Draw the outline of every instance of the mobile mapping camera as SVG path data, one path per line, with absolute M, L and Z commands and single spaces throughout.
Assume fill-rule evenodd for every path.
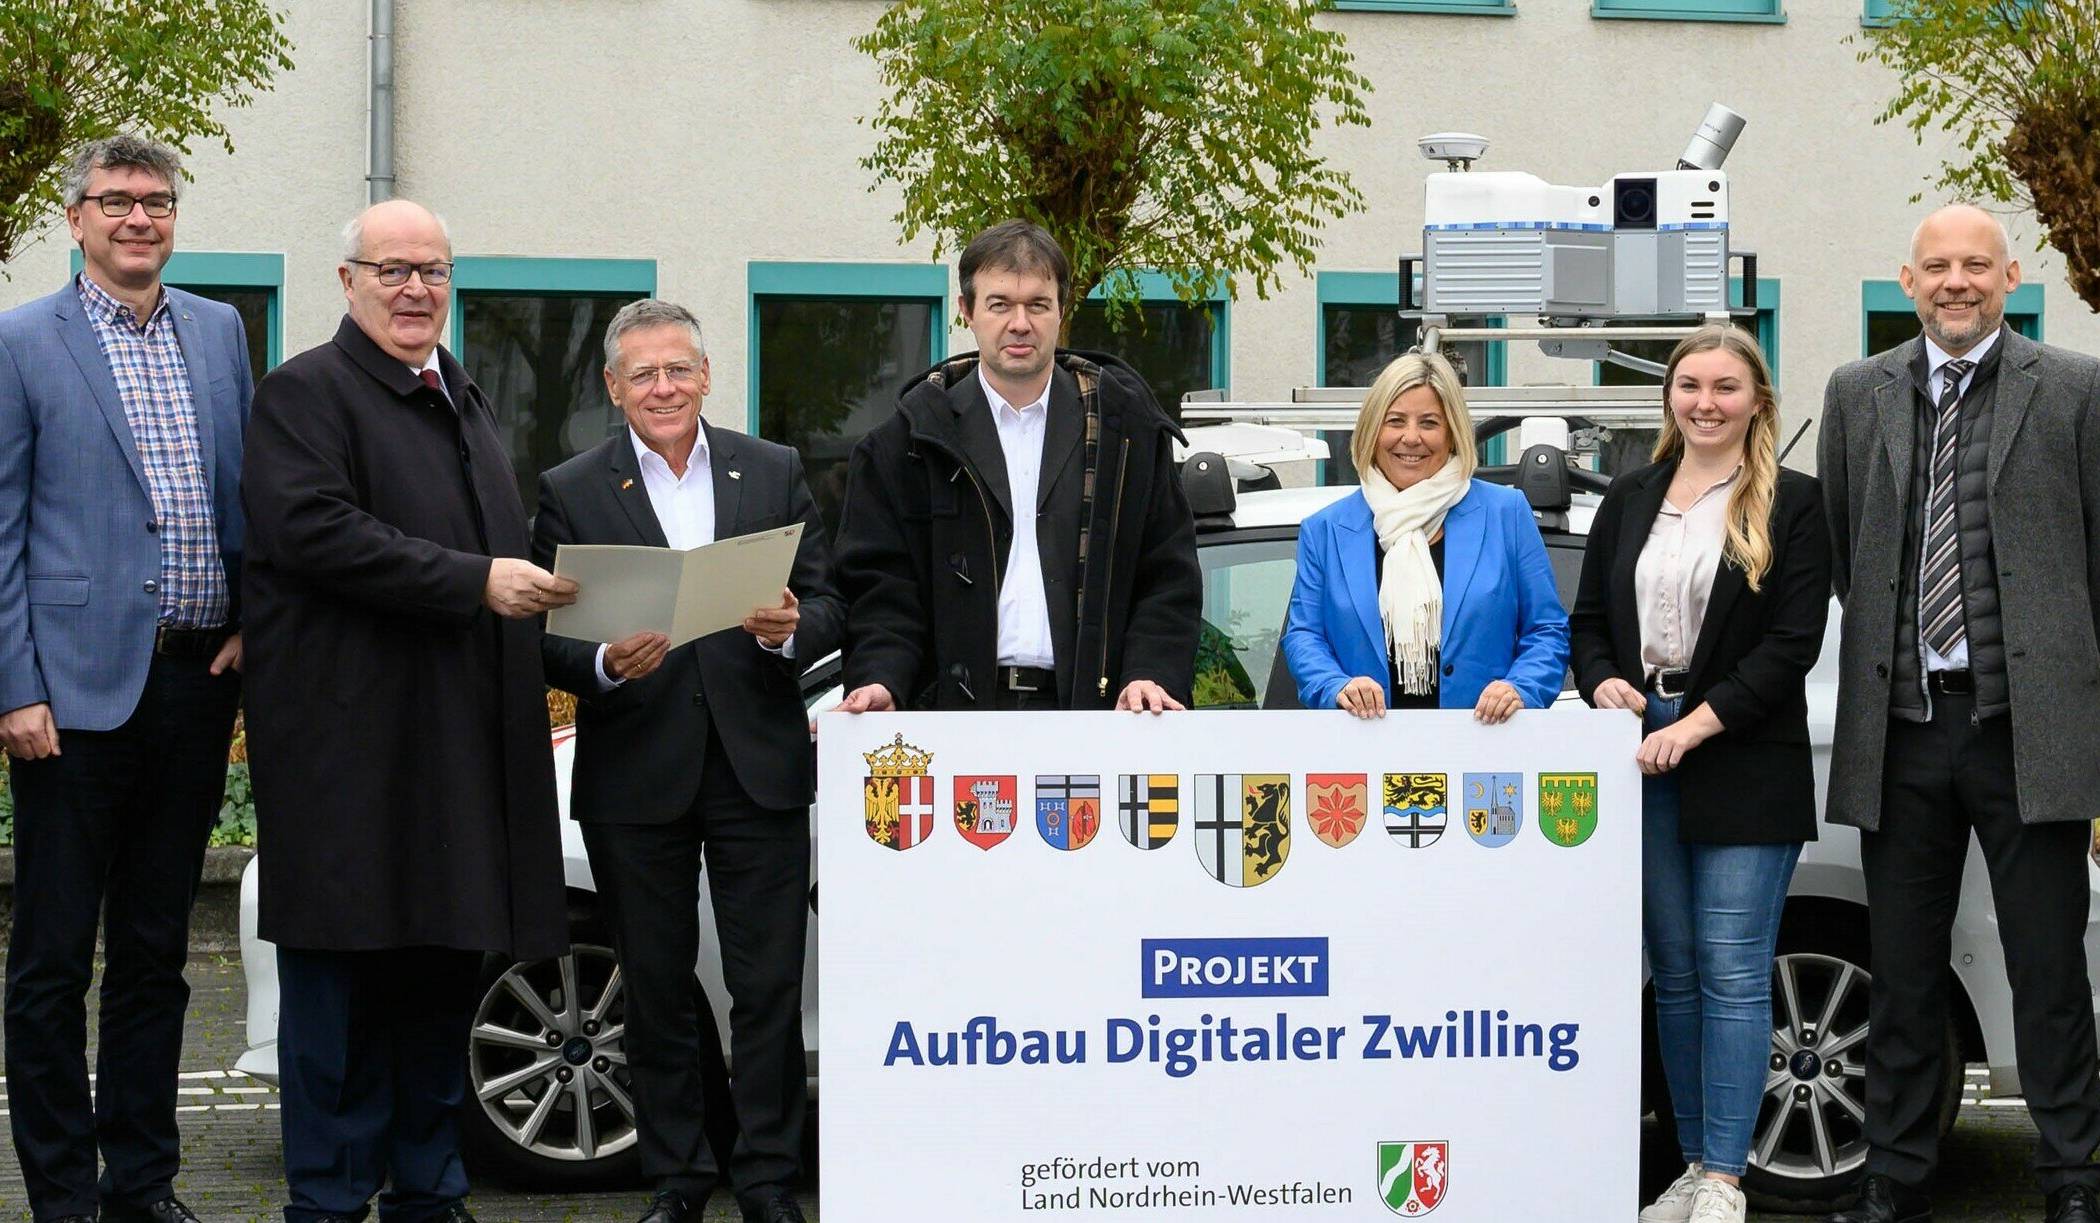
M 1601 187 L 1558 186 L 1525 172 L 1469 172 L 1470 164 L 1485 153 L 1486 139 L 1461 133 L 1438 133 L 1418 142 L 1426 158 L 1444 161 L 1450 169 L 1427 177 L 1421 309 L 1427 315 L 1524 314 L 1550 319 L 1657 318 L 1725 313 L 1728 309 L 1728 182 L 1721 166 L 1746 120 L 1718 102 L 1711 107 L 1674 169 L 1617 174 Z

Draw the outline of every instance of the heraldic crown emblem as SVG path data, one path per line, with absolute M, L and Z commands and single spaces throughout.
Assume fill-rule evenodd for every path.
M 901 733 L 895 735 L 891 744 L 863 754 L 873 777 L 890 777 L 923 775 L 929 772 L 932 754 L 904 742 Z

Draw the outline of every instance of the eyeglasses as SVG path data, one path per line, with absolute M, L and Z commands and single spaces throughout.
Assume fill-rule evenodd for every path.
M 632 389 L 645 390 L 652 388 L 660 377 L 667 377 L 676 386 L 690 386 L 697 380 L 697 369 L 693 364 L 680 363 L 657 367 L 645 367 L 629 373 L 625 379 Z
M 149 218 L 161 219 L 173 215 L 176 210 L 176 197 L 171 193 L 157 193 L 141 196 L 117 192 L 82 196 L 83 202 L 94 202 L 106 218 L 127 218 L 135 206 L 142 207 Z
M 400 262 L 380 262 L 351 258 L 345 262 L 374 269 L 375 279 L 383 286 L 396 287 L 406 284 L 411 274 L 416 274 L 425 286 L 441 286 L 449 282 L 453 266 L 450 261 L 419 264 Z

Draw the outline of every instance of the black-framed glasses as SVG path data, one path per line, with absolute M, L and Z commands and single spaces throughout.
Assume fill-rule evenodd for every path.
M 83 202 L 94 202 L 105 217 L 119 219 L 129 216 L 134 207 L 142 207 L 149 218 L 160 219 L 173 215 L 176 210 L 176 197 L 171 193 L 162 192 L 138 196 L 121 192 L 107 192 L 99 194 L 82 196 Z
M 441 286 L 449 282 L 454 264 L 449 261 L 415 264 L 389 261 L 383 262 L 352 258 L 345 262 L 373 269 L 376 280 L 384 286 L 395 287 L 406 284 L 412 272 L 427 286 Z

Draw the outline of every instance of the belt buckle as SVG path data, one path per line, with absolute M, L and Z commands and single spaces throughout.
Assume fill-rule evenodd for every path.
M 1017 665 L 1010 665 L 1002 668 L 1006 688 L 1010 691 L 1032 693 L 1040 691 L 1038 686 L 1024 682 L 1023 673 L 1025 669 Z
M 1682 686 L 1671 689 L 1671 677 L 1675 677 L 1676 682 L 1681 685 L 1688 679 L 1688 671 L 1684 669 L 1659 669 L 1656 673 L 1654 681 L 1654 690 L 1657 695 L 1666 699 L 1676 699 L 1685 696 L 1686 689 Z

